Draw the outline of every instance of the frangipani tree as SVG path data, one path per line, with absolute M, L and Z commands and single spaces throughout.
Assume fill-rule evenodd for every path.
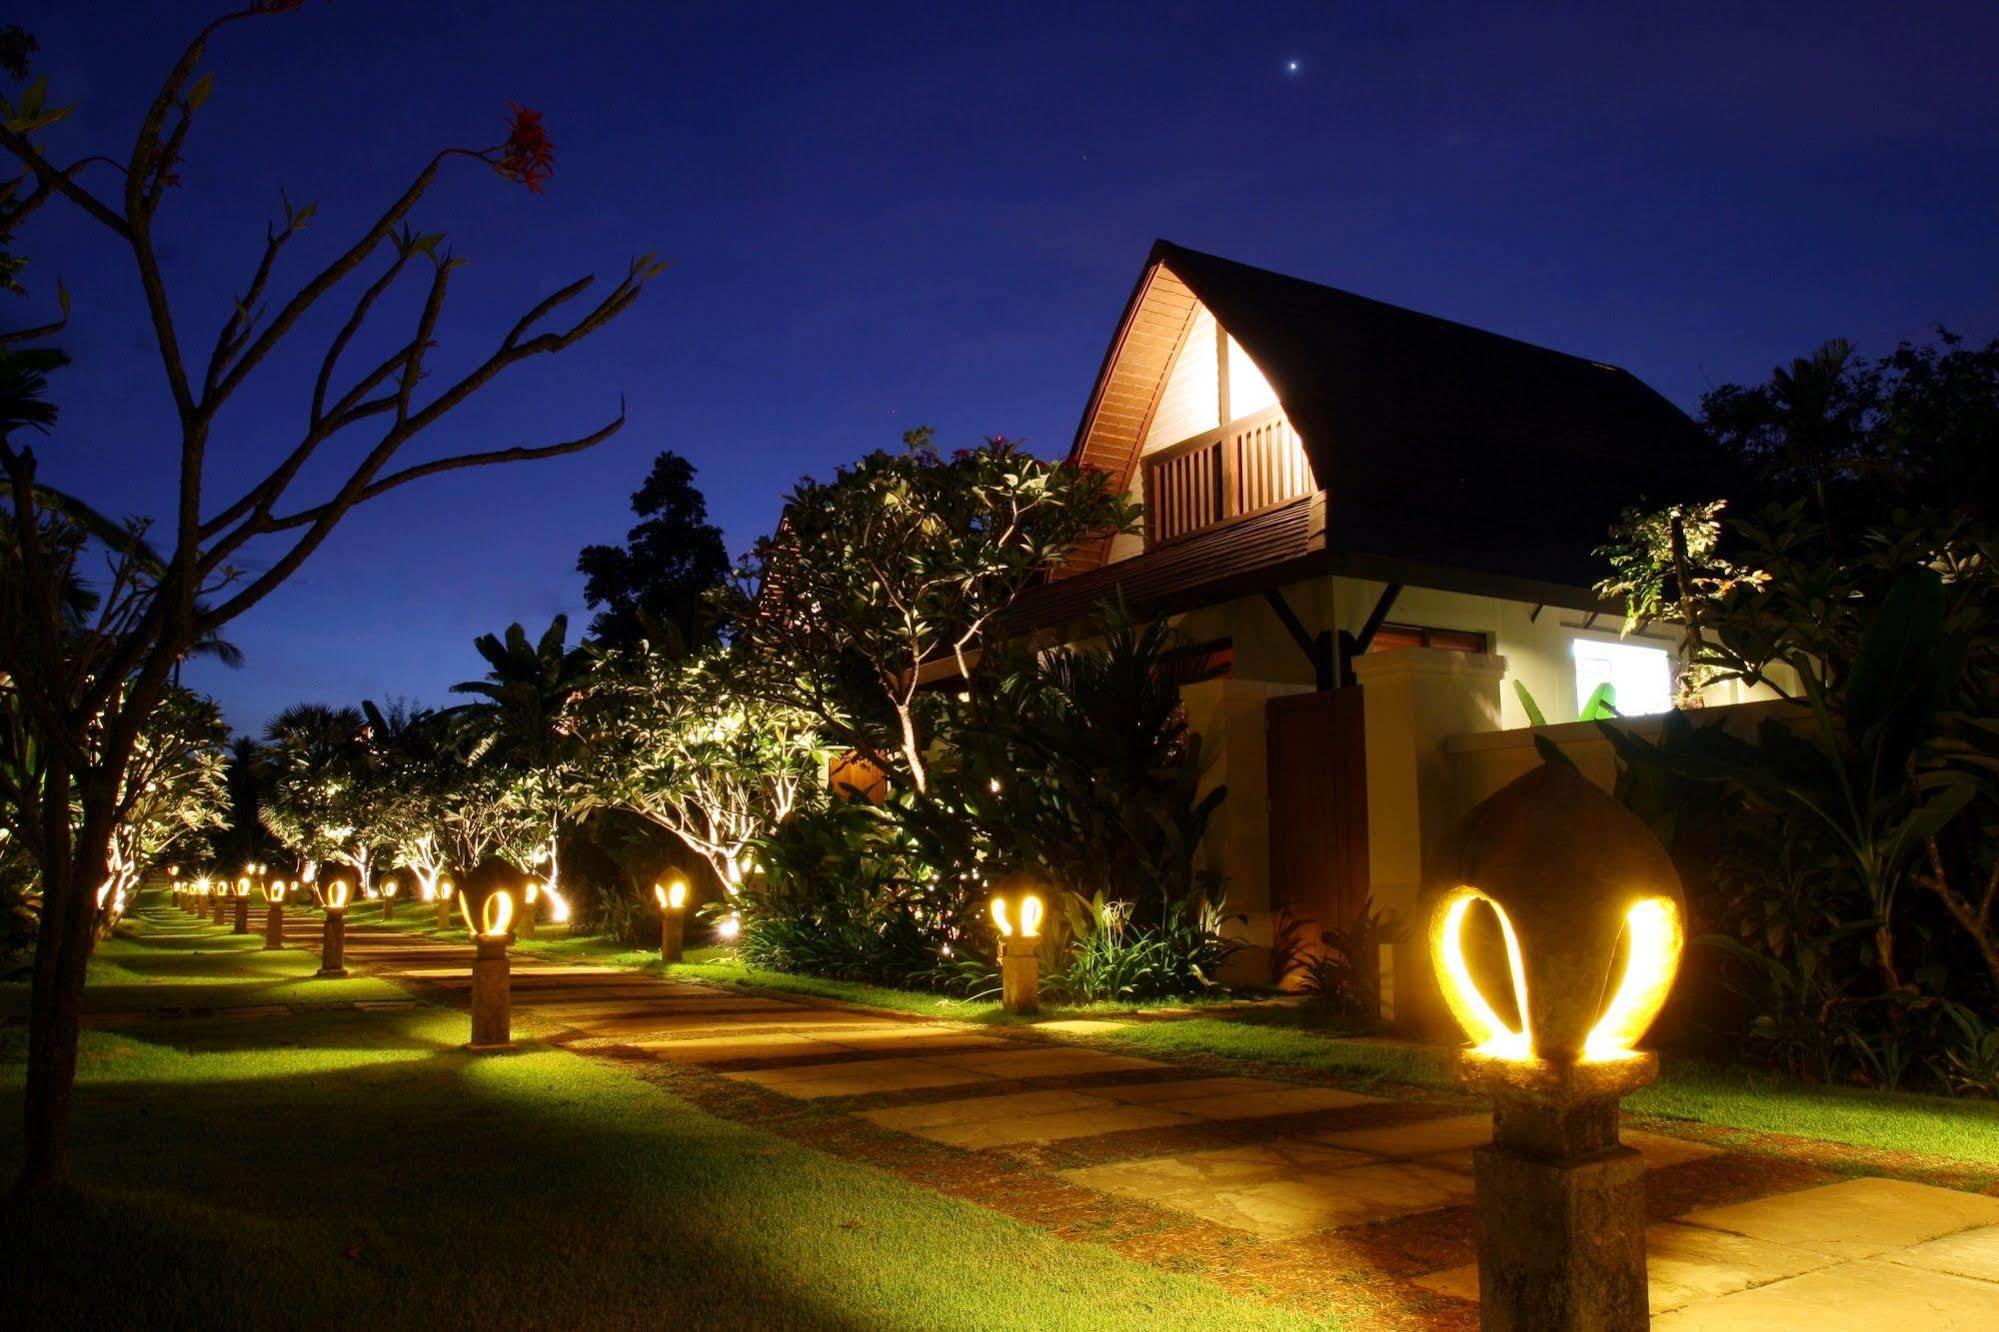
M 1060 565 L 1079 538 L 1130 529 L 1138 515 L 1108 474 L 1040 461 L 1004 437 L 941 457 L 926 427 L 909 433 L 902 453 L 874 452 L 823 483 L 806 479 L 788 497 L 780 532 L 759 543 L 723 601 L 749 686 L 763 698 L 812 715 L 827 736 L 901 772 L 919 793 L 928 787 L 929 728 L 918 701 L 926 667 L 947 666 L 966 676 L 988 630 L 1028 587 Z
M 608 658 L 581 713 L 589 750 L 581 767 L 583 796 L 588 803 L 627 810 L 672 833 L 709 863 L 724 884 L 737 881 L 746 848 L 786 819 L 819 776 L 829 752 L 818 738 L 812 717 L 798 708 L 746 692 L 736 685 L 733 655 L 718 649 L 691 660 L 678 660 L 641 649 Z
M 143 731 L 125 780 L 124 816 L 113 834 L 107 881 L 114 898 L 129 895 L 146 869 L 172 856 L 180 848 L 222 824 L 228 805 L 225 752 L 228 730 L 213 700 L 184 689 L 171 688 Z
M 420 160 L 404 188 L 294 286 L 283 272 L 316 218 L 313 204 L 283 206 L 246 255 L 244 280 L 218 321 L 202 329 L 156 228 L 169 203 L 187 199 L 197 128 L 219 85 L 207 65 L 211 42 L 232 28 L 303 10 L 303 0 L 260 0 L 207 22 L 177 54 L 132 130 L 111 136 L 116 148 L 59 161 L 45 131 L 74 113 L 14 53 L 1 68 L 16 81 L 0 107 L 0 151 L 17 169 L 0 183 L 0 256 L 9 285 L 22 272 L 13 244 L 23 227 L 46 215 L 105 241 L 104 271 L 131 274 L 144 313 L 139 330 L 102 329 L 97 345 L 154 352 L 129 377 L 163 384 L 159 430 L 172 500 L 154 532 L 159 559 L 140 558 L 137 536 L 94 536 L 112 564 L 105 592 L 81 634 L 60 594 L 71 566 L 39 540 L 49 494 L 23 432 L 52 430 L 54 410 L 0 419 L 0 462 L 18 534 L 19 619 L 0 628 L 0 674 L 28 722 L 2 765 L 19 778 L 4 791 L 10 831 L 24 842 L 39 871 L 43 902 L 30 998 L 20 1191 L 46 1197 L 65 1182 L 84 979 L 94 942 L 95 890 L 108 872 L 127 774 L 145 728 L 188 650 L 270 596 L 302 567 L 354 507 L 415 481 L 466 468 L 575 453 L 607 439 L 624 424 L 624 409 L 576 437 L 545 443 L 499 442 L 397 465 L 406 448 L 518 365 L 572 348 L 627 311 L 663 265 L 643 255 L 575 317 L 546 326 L 593 285 L 587 275 L 538 298 L 460 370 L 436 358 L 447 294 L 462 265 L 439 233 L 418 231 L 412 217 L 444 171 L 469 164 L 539 194 L 554 173 L 554 147 L 537 111 L 516 106 L 501 141 L 482 147 L 447 147 Z M 217 423 L 250 385 L 303 370 L 297 413 L 263 412 L 242 449 L 224 453 Z M 67 327 L 69 303 L 60 290 L 44 297 L 49 307 L 0 333 L 0 360 L 38 356 L 40 373 L 61 362 L 47 342 Z M 331 335 L 304 367 L 283 364 L 304 331 Z M 286 155 L 291 169 L 319 159 L 307 144 Z M 421 298 L 403 304 L 389 294 L 415 278 Z M 407 327 L 383 331 L 384 311 L 407 310 Z M 343 444 L 356 446 L 343 464 L 328 457 Z M 243 198 L 246 182 L 225 180 L 225 192 Z M 226 476 L 213 463 L 224 455 L 236 459 Z
M 317 866 L 329 861 L 347 865 L 356 872 L 358 893 L 369 896 L 380 842 L 375 823 L 382 796 L 371 780 L 362 713 L 355 708 L 334 708 L 319 704 L 298 704 L 272 720 L 266 731 L 268 790 L 261 812 L 268 829 L 300 857 L 308 880 L 317 878 Z
M 422 900 L 433 901 L 437 884 L 450 866 L 445 826 L 453 788 L 466 770 L 453 749 L 451 717 L 397 703 L 385 709 L 369 701 L 361 705 L 367 723 L 363 735 L 369 761 L 368 778 L 373 794 L 374 832 L 393 864 L 402 866 L 417 878 Z

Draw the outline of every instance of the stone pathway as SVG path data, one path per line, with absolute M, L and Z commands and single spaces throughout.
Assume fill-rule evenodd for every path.
M 1115 1027 L 1108 1022 L 1050 1022 L 1022 1035 L 817 1001 L 772 997 L 516 955 L 512 999 L 518 1016 L 557 1028 L 560 1045 L 637 1064 L 710 1111 L 749 1121 L 1048 1227 L 1239 1288 L 1321 1309 L 1331 1297 L 1372 1326 L 1475 1326 L 1477 1281 L 1471 1246 L 1472 1149 L 1491 1138 L 1487 1114 L 1267 1078 L 1212 1075 L 1194 1067 L 1046 1040 Z M 1999 1198 L 1881 1177 L 1844 1179 L 1823 1167 L 1735 1153 L 1681 1138 L 1627 1129 L 1650 1172 L 1648 1244 L 1654 1326 L 1659 1329 L 1999 1329 Z M 460 1001 L 469 989 L 470 946 L 427 940 L 354 919 L 348 928 L 347 965 Z M 320 919 L 295 911 L 287 917 L 287 943 L 316 949 Z

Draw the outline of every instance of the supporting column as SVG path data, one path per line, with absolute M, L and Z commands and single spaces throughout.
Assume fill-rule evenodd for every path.
M 348 974 L 344 966 L 344 944 L 345 924 L 344 911 L 327 911 L 324 918 L 322 937 L 322 963 L 317 975 L 321 977 L 342 977 Z
M 1038 937 L 1008 937 L 1001 940 L 1002 1004 L 1008 1012 L 1018 1015 L 1028 1015 L 1038 1012 Z
M 685 909 L 669 907 L 661 912 L 661 955 L 664 962 L 671 964 L 678 964 L 683 960 Z
M 440 895 L 434 902 L 435 918 L 435 929 L 442 931 L 449 927 L 451 916 L 451 900 Z
M 476 938 L 471 995 L 472 1034 L 468 1048 L 475 1051 L 492 1051 L 510 1048 L 510 965 L 505 937 L 493 938 Z
M 232 933 L 239 934 L 248 934 L 249 904 L 248 896 L 239 896 L 235 899 L 234 908 Z
M 1363 690 L 1368 822 L 1369 887 L 1373 910 L 1405 927 L 1386 969 L 1397 979 L 1397 992 L 1388 997 L 1398 1030 L 1436 1038 L 1454 1030 L 1436 987 L 1424 930 L 1431 863 L 1465 813 L 1444 742 L 1463 733 L 1499 729 L 1500 687 L 1506 668 L 1504 657 L 1408 647 L 1357 656 L 1350 664 Z
M 281 903 L 271 902 L 267 907 L 264 929 L 264 950 L 269 951 L 281 950 L 284 946 L 283 919 L 283 907 Z

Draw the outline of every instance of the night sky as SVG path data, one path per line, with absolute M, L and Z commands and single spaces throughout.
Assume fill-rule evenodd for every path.
M 675 265 L 622 321 L 563 356 L 522 369 L 413 448 L 407 458 L 579 435 L 629 401 L 631 422 L 612 442 L 576 459 L 460 473 L 409 487 L 355 514 L 294 581 L 229 630 L 249 665 L 189 671 L 246 728 L 292 701 L 408 697 L 431 703 L 481 668 L 469 640 L 518 618 L 536 632 L 559 610 L 582 628 L 578 548 L 623 537 L 629 495 L 662 447 L 689 456 L 735 554 L 771 526 L 787 487 L 930 422 L 948 445 L 999 432 L 1065 451 L 1122 304 L 1155 235 L 1627 367 L 1684 406 L 1841 334 L 1873 354 L 1941 324 L 1983 339 L 1999 329 L 1999 5 L 1806 3 L 1681 6 L 1429 4 L 885 5 L 312 2 L 299 14 L 235 26 L 211 48 L 216 82 L 160 228 L 185 340 L 202 354 L 247 278 L 282 186 L 320 213 L 278 272 L 280 294 L 353 236 L 437 147 L 497 143 L 510 99 L 542 109 L 558 148 L 557 175 L 541 199 L 471 163 L 454 168 L 416 216 L 463 257 L 434 369 L 465 368 L 535 299 L 584 271 L 610 275 L 654 247 Z M 171 409 L 124 252 L 77 214 L 51 206 L 20 242 L 41 277 L 61 274 L 75 295 L 59 435 L 41 445 L 46 477 L 117 513 L 159 513 L 171 482 Z M 40 39 L 54 99 L 82 105 L 42 141 L 59 162 L 90 151 L 122 156 L 159 78 L 212 5 L 71 1 L 16 12 Z M 313 321 L 222 421 L 210 511 L 294 441 L 319 352 L 345 307 Z M 405 329 L 422 286 L 412 282 L 385 331 Z

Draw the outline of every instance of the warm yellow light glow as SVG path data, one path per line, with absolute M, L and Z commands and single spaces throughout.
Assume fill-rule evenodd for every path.
M 1038 938 L 1040 925 L 1045 917 L 1044 904 L 1037 894 L 1028 893 L 1021 896 L 1018 906 L 1019 923 L 1018 932 L 1022 938 Z M 991 901 L 991 914 L 1001 937 L 1012 937 L 1016 932 L 1006 899 L 996 895 Z
M 169 870 L 170 878 L 178 879 L 180 874 L 180 867 L 177 865 L 170 865 Z
M 732 914 L 720 921 L 716 927 L 717 937 L 725 941 L 732 941 L 739 936 L 741 928 L 741 920 L 739 914 Z
M 448 901 L 452 898 L 455 892 L 455 884 L 450 878 L 441 879 L 437 887 L 438 894 L 441 898 Z
M 1438 936 L 1438 974 L 1448 1007 L 1482 1054 L 1510 1060 L 1526 1060 L 1532 1056 L 1524 967 L 1517 938 L 1504 909 L 1483 894 L 1467 887 L 1459 888 L 1447 907 Z M 1508 1026 L 1485 998 L 1471 974 L 1463 950 L 1463 930 L 1466 917 L 1475 902 L 1486 901 L 1501 925 L 1521 1028 L 1517 1031 Z
M 237 882 L 235 892 L 236 897 L 248 897 L 253 886 L 249 877 L 242 877 Z
M 687 900 L 689 889 L 684 879 L 675 879 L 670 886 L 664 887 L 656 882 L 654 886 L 655 899 L 662 911 L 684 909 Z
M 565 898 L 557 890 L 555 885 L 552 881 L 542 885 L 542 889 L 550 904 L 550 920 L 555 923 L 564 923 L 570 919 L 571 909 Z
M 348 906 L 350 899 L 350 885 L 343 879 L 336 879 L 325 888 L 321 900 L 326 910 L 337 913 L 343 911 Z
M 206 896 L 209 894 L 211 887 L 210 881 L 205 875 L 196 880 L 194 885 L 194 889 L 199 896 Z
M 1590 1061 L 1614 1060 L 1628 1054 L 1642 1037 L 1663 1004 L 1675 975 L 1685 938 L 1676 907 L 1664 898 L 1649 898 L 1632 906 L 1625 917 L 1627 957 L 1623 978 L 1603 1015 L 1585 1040 L 1584 1058 Z
M 276 904 L 282 902 L 286 892 L 285 880 L 279 879 L 267 883 L 263 890 L 269 904 Z
M 394 879 L 387 879 L 382 882 L 381 891 L 383 897 L 392 899 L 397 896 L 400 887 Z
M 469 931 L 474 937 L 490 939 L 504 938 L 508 935 L 515 912 L 515 905 L 512 895 L 503 890 L 497 890 L 486 897 L 481 909 L 481 920 L 474 922 L 467 898 L 458 897 L 459 908 Z

